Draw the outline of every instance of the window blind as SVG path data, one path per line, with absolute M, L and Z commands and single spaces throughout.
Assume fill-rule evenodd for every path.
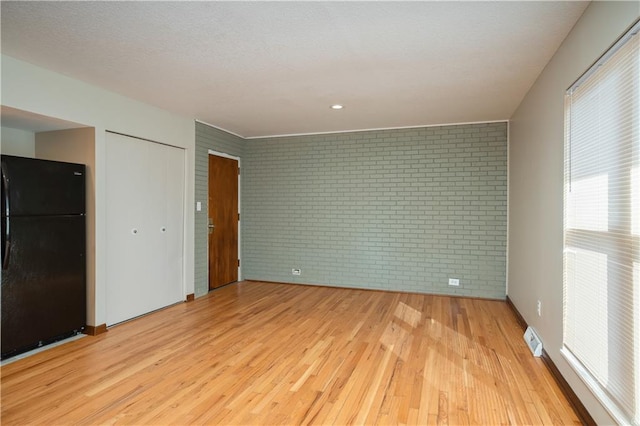
M 626 424 L 640 424 L 640 168 L 640 22 L 628 33 L 567 91 L 565 103 L 564 281 L 564 314 L 563 353 L 617 421 Z

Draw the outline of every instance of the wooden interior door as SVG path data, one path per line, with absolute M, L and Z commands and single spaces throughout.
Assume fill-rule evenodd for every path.
M 209 289 L 211 290 L 238 280 L 238 269 L 239 265 L 238 252 L 238 182 L 239 168 L 237 160 L 209 154 L 208 208 L 209 222 Z

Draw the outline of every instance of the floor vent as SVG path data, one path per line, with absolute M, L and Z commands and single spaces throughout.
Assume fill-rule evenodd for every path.
M 539 337 L 530 325 L 526 330 L 524 334 L 524 339 L 532 353 L 536 357 L 540 357 L 542 352 L 542 343 Z

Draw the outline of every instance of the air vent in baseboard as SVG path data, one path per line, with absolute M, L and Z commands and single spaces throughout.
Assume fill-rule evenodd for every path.
M 526 330 L 524 334 L 524 339 L 532 353 L 536 357 L 540 357 L 542 352 L 542 342 L 532 327 L 529 326 Z

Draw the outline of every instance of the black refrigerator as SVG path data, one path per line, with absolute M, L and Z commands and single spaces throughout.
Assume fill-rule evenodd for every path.
M 85 165 L 1 155 L 2 188 L 2 246 L 1 311 L 1 355 L 3 359 L 76 334 L 83 330 L 86 324 L 86 258 Z

